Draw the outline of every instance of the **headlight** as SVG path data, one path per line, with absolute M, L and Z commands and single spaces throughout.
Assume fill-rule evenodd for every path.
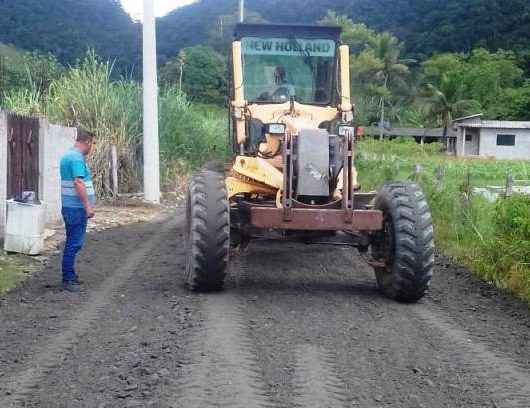
M 274 123 L 272 124 L 268 124 L 267 126 L 266 133 L 271 134 L 285 134 L 286 129 L 286 125 L 284 124 L 278 123 Z
M 339 136 L 344 136 L 349 135 L 353 136 L 354 134 L 354 127 L 349 126 L 339 125 L 338 128 L 338 132 Z

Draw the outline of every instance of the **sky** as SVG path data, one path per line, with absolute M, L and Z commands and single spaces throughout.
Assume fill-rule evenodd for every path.
M 177 8 L 191 3 L 196 0 L 154 0 L 155 6 L 155 14 L 158 16 L 162 16 Z M 135 19 L 141 19 L 143 12 L 143 0 L 121 0 L 123 6 L 126 11 Z

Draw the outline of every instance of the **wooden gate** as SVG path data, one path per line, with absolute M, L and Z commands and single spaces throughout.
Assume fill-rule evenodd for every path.
M 35 198 L 38 199 L 39 173 L 39 119 L 21 116 L 13 114 L 8 114 L 7 121 L 7 129 L 8 149 L 7 160 L 7 199 L 16 198 L 20 198 L 23 191 L 31 191 L 35 192 Z

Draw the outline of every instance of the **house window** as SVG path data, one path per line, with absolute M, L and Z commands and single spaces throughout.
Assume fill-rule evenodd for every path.
M 473 135 L 471 134 L 466 134 L 465 141 L 468 142 L 472 142 L 473 140 Z
M 515 135 L 505 134 L 498 134 L 497 137 L 497 145 L 500 146 L 515 146 Z

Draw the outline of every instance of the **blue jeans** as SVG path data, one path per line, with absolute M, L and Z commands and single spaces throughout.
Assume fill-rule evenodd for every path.
M 66 238 L 62 263 L 62 276 L 63 282 L 75 281 L 77 278 L 74 268 L 75 262 L 75 258 L 78 252 L 84 245 L 87 226 L 87 216 L 84 208 L 78 208 L 62 207 L 62 214 L 65 225 L 66 233 Z

